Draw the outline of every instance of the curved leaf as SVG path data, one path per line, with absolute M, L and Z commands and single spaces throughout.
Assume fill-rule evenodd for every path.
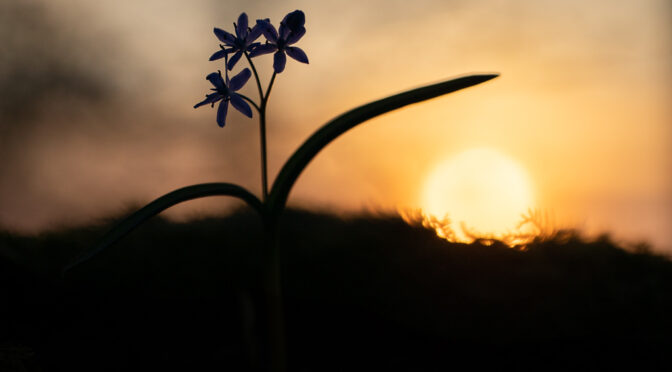
M 291 188 L 303 170 L 316 155 L 320 151 L 332 141 L 346 131 L 367 120 L 407 105 L 423 101 L 475 85 L 479 84 L 499 76 L 498 74 L 482 74 L 465 76 L 439 83 L 407 91 L 369 103 L 351 110 L 333 119 L 318 130 L 302 144 L 285 164 L 279 173 L 273 185 L 267 202 L 270 221 L 274 221 L 285 206 Z
M 172 206 L 182 202 L 203 197 L 214 196 L 232 196 L 241 199 L 251 206 L 263 216 L 263 206 L 260 200 L 254 195 L 242 187 L 233 184 L 225 183 L 207 183 L 188 186 L 175 190 L 156 199 L 139 210 L 132 214 L 116 225 L 108 232 L 98 244 L 91 249 L 86 251 L 63 269 L 63 273 L 84 262 L 90 259 L 129 233 L 145 221 L 166 209 Z

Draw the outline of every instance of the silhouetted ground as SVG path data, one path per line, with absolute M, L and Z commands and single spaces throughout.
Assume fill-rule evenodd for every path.
M 400 370 L 413 371 L 441 371 L 470 368 L 557 370 L 584 369 L 604 370 L 614 368 L 669 369 L 672 323 L 672 261 L 646 253 L 628 253 L 605 238 L 588 243 L 571 234 L 563 234 L 552 241 L 530 245 L 524 253 L 499 244 L 452 244 L 436 238 L 433 232 L 405 224 L 399 217 L 370 217 L 344 218 L 291 210 L 284 215 L 281 232 L 289 366 L 292 371 Z M 258 339 L 264 335 L 261 288 L 261 224 L 255 215 L 240 212 L 230 217 L 179 224 L 154 219 L 96 258 L 60 279 L 59 269 L 82 250 L 94 244 L 110 226 L 95 226 L 29 237 L 0 234 L 0 371 L 130 370 L 251 370 L 262 352 Z

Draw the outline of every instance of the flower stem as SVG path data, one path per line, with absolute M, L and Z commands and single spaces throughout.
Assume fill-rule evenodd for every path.
M 267 101 L 271 91 L 276 75 L 276 72 L 274 71 L 270 82 L 265 95 L 263 99 L 264 106 L 264 108 Z
M 262 189 L 262 202 L 265 202 L 268 196 L 267 175 L 267 155 L 266 146 L 267 148 L 266 137 L 266 101 L 264 98 L 262 101 L 260 113 L 260 139 L 261 155 Z
M 239 96 L 250 103 L 257 111 L 258 112 L 260 113 L 261 111 L 260 107 L 251 99 L 248 97 L 242 94 L 238 93 L 235 93 Z
M 275 79 L 276 73 L 274 72 L 271 79 L 265 95 L 261 98 L 260 117 L 260 139 L 261 145 L 262 189 L 262 201 L 266 200 L 268 196 L 267 166 L 267 157 L 266 130 L 266 111 L 269 95 Z
M 280 255 L 276 232 L 276 218 L 269 219 L 265 208 L 262 212 L 264 224 L 264 243 L 266 251 L 265 284 L 268 330 L 269 353 L 268 358 L 268 368 L 274 372 L 286 372 L 286 367 L 284 324 L 284 316 L 282 300 L 282 293 L 280 259 Z M 266 119 L 266 110 L 269 97 L 277 72 L 273 73 L 265 94 L 264 95 L 258 73 L 249 55 L 245 53 L 246 57 L 255 77 L 260 98 L 260 104 L 255 106 L 259 113 L 262 187 L 262 204 L 266 204 L 268 197 L 267 164 Z M 254 104 L 248 97 L 241 97 Z
M 266 107 L 271 88 L 275 78 L 276 73 L 274 72 L 265 96 L 263 93 L 259 76 L 255 66 L 252 61 L 247 52 L 244 53 L 254 74 L 261 102 L 259 106 L 255 105 L 255 106 L 259 112 L 260 118 L 260 139 L 261 161 L 262 195 L 262 202 L 265 202 L 268 196 L 267 165 L 267 153 L 266 130 Z
M 263 105 L 264 98 L 260 79 L 254 64 L 253 63 L 247 52 L 243 53 L 247 59 L 250 66 L 251 67 L 255 77 L 260 98 L 262 102 L 262 107 Z

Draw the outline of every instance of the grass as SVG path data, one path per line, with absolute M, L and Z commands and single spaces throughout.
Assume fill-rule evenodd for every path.
M 605 237 L 589 242 L 573 232 L 556 233 L 552 238 L 530 243 L 523 252 L 500 242 L 450 243 L 435 236 L 435 231 L 409 225 L 397 216 L 355 216 L 348 218 L 291 209 L 282 216 L 280 230 L 287 325 L 289 371 L 376 370 L 446 370 L 463 364 L 468 367 L 549 369 L 630 367 L 662 368 L 670 363 L 669 351 L 672 321 L 672 262 L 643 250 L 627 251 Z M 106 251 L 61 279 L 58 269 L 102 236 L 109 223 L 29 237 L 0 233 L 0 266 L 3 300 L 0 328 L 0 370 L 74 370 L 155 370 L 180 368 L 184 370 L 255 370 L 266 345 L 260 343 L 265 325 L 258 309 L 265 304 L 261 286 L 262 226 L 257 216 L 241 211 L 231 216 L 178 224 L 155 218 Z

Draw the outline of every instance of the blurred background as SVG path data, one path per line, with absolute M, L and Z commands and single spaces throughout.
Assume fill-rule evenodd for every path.
M 284 72 L 276 79 L 268 109 L 269 173 L 271 180 L 294 149 L 324 122 L 352 107 L 404 90 L 469 72 L 498 72 L 502 76 L 488 83 L 382 116 L 340 138 L 315 159 L 298 181 L 290 197 L 290 205 L 337 212 L 384 211 L 420 207 L 424 185 L 436 165 L 471 148 L 491 148 L 513 160 L 529 175 L 535 208 L 551 212 L 558 226 L 572 226 L 591 234 L 606 232 L 623 241 L 650 241 L 656 251 L 672 253 L 672 5 L 668 0 L 469 1 L 465 0 L 371 1 L 285 1 L 145 0 L 91 1 L 77 0 L 0 0 L 0 176 L 0 227 L 29 233 L 86 223 L 147 202 L 175 188 L 201 182 L 233 182 L 260 193 L 258 123 L 231 109 L 226 128 L 217 127 L 214 109 L 193 107 L 211 87 L 204 76 L 224 66 L 207 58 L 219 48 L 212 27 L 233 31 L 233 23 L 244 10 L 252 20 L 269 17 L 276 26 L 287 12 L 298 9 L 305 11 L 307 33 L 297 45 L 309 55 L 309 66 L 290 59 Z M 166 215 L 177 220 L 226 212 L 240 204 L 226 199 L 211 198 L 172 208 Z M 271 77 L 272 56 L 255 59 L 264 83 Z M 255 84 L 248 84 L 242 92 L 256 98 Z

